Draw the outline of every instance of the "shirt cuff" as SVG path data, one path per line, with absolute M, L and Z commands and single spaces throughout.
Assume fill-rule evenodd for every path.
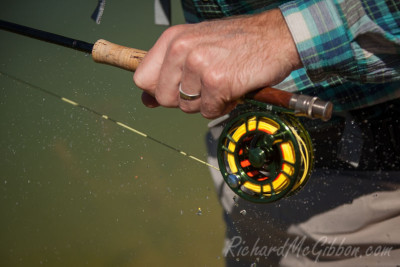
M 333 2 L 328 0 L 299 0 L 286 3 L 280 6 L 281 11 L 291 32 L 304 67 L 312 82 L 319 82 L 327 79 L 332 76 L 340 76 L 340 73 L 351 73 L 357 72 L 357 67 L 354 61 L 354 57 L 351 46 L 346 27 L 339 10 Z

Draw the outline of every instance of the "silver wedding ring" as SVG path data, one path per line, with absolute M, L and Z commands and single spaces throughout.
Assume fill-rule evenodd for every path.
M 179 87 L 180 98 L 184 100 L 194 100 L 200 98 L 201 94 L 200 93 L 196 94 L 188 94 L 182 91 L 181 84 L 180 82 Z

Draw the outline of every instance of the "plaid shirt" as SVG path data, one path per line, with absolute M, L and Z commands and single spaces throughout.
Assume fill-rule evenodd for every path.
M 332 101 L 337 111 L 359 108 L 395 99 L 400 97 L 400 1 L 396 0 L 298 0 L 292 1 L 256 0 L 182 0 L 186 20 L 190 23 L 194 23 L 209 19 L 213 19 L 242 14 L 254 14 L 273 8 L 280 8 L 288 25 L 294 39 L 303 64 L 304 68 L 294 71 L 287 79 L 275 87 L 290 91 L 299 91 L 305 94 L 316 95 L 323 99 Z

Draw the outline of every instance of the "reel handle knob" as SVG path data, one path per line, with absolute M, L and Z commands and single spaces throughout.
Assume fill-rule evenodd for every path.
M 313 97 L 304 95 L 293 94 L 293 95 L 289 102 L 289 108 L 294 110 L 297 116 L 305 116 L 311 118 L 318 118 L 324 121 L 328 121 L 331 118 L 333 110 L 333 104 L 329 101 L 323 101 L 317 97 Z

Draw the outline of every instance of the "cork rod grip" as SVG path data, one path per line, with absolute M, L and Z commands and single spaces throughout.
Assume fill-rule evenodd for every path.
M 110 42 L 103 39 L 99 39 L 94 45 L 92 51 L 92 57 L 95 62 L 100 63 L 106 64 L 124 69 L 130 71 L 134 72 L 146 54 L 146 51 L 140 50 L 119 45 Z

